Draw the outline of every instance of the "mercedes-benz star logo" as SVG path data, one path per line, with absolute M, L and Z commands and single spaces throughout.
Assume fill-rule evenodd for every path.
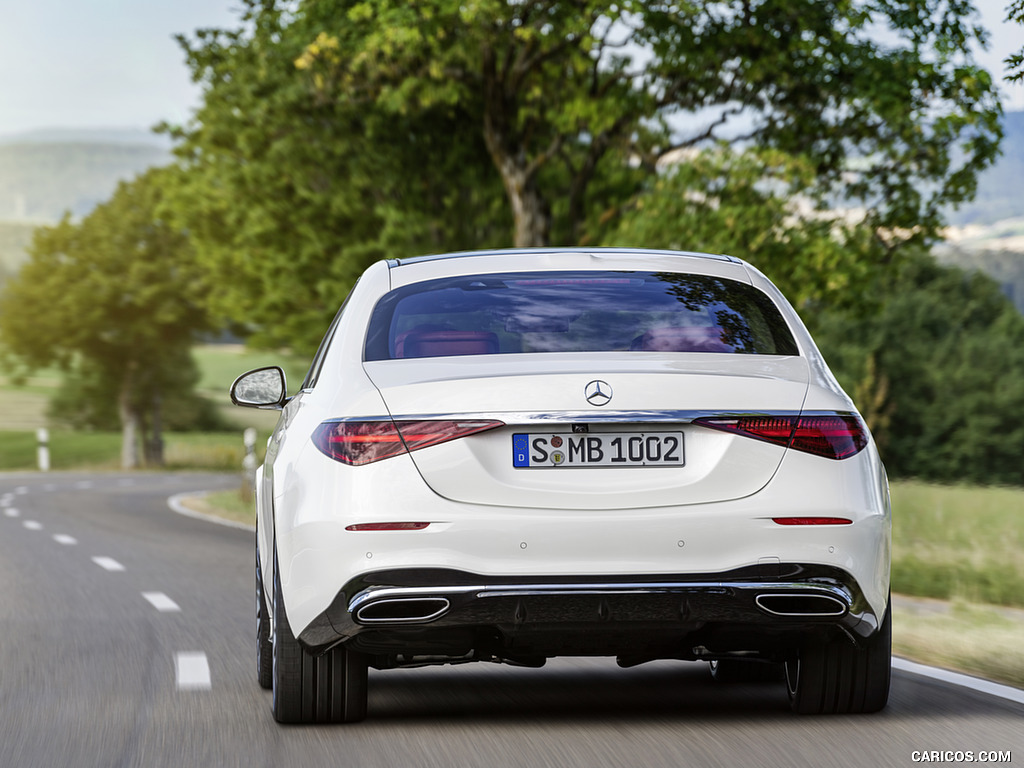
M 607 382 L 600 380 L 595 380 L 588 383 L 585 388 L 585 395 L 586 399 L 591 405 L 598 406 L 602 406 L 608 403 L 612 397 L 612 388 Z

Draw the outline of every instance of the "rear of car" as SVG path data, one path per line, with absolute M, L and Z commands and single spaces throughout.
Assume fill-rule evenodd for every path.
M 259 563 L 273 565 L 273 582 L 261 578 L 275 629 L 286 614 L 287 628 L 310 664 L 351 671 L 335 678 L 346 706 L 281 705 L 279 719 L 354 720 L 365 711 L 365 669 L 484 659 L 537 666 L 558 655 L 609 655 L 625 666 L 663 658 L 709 660 L 723 680 L 785 665 L 796 711 L 873 711 L 884 706 L 888 688 L 888 496 L 885 476 L 869 433 L 788 303 L 762 275 L 742 261 L 722 256 L 598 249 L 586 251 L 517 251 L 399 260 L 376 265 L 363 276 L 329 333 L 300 394 L 288 403 L 270 446 L 259 489 Z M 322 695 L 298 691 L 296 702 Z

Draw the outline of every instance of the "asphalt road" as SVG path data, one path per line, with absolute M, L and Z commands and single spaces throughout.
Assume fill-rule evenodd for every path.
M 181 474 L 0 475 L 0 768 L 257 766 L 530 766 L 914 766 L 918 751 L 1003 752 L 1024 763 L 1024 706 L 897 670 L 888 710 L 872 716 L 803 718 L 791 714 L 781 684 L 725 685 L 712 682 L 704 663 L 658 662 L 623 671 L 608 659 L 558 659 L 537 670 L 483 664 L 370 673 L 369 716 L 363 724 L 331 727 L 280 727 L 271 718 L 269 693 L 257 687 L 253 655 L 253 533 L 174 514 L 166 498 L 181 491 L 232 486 L 234 477 Z

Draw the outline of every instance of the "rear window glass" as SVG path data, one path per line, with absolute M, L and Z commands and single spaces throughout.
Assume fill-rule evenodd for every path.
M 405 286 L 387 293 L 375 307 L 368 332 L 365 357 L 367 361 L 461 355 L 611 351 L 798 355 L 795 340 L 777 308 L 765 294 L 747 284 L 715 277 L 665 272 L 603 272 L 585 271 L 494 274 L 437 279 Z

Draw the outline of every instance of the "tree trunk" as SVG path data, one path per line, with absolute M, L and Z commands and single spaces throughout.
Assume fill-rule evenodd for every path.
M 154 466 L 159 467 L 164 467 L 164 443 L 162 435 L 162 399 L 158 391 L 153 395 L 152 408 L 152 438 L 151 438 L 148 462 Z
M 550 244 L 550 215 L 546 202 L 541 195 L 534 182 L 533 176 L 523 162 L 516 162 L 515 158 L 506 155 L 501 157 L 495 156 L 495 161 L 501 174 L 507 195 L 514 217 L 514 243 L 516 247 L 543 247 Z
M 488 46 L 481 51 L 484 95 L 483 134 L 488 151 L 496 168 L 501 175 L 514 218 L 514 243 L 516 247 L 545 247 L 550 243 L 550 210 L 535 182 L 535 175 L 542 162 L 528 160 L 524 138 L 516 127 L 517 107 L 513 88 L 508 88 L 503 76 L 499 74 L 494 50 Z
M 138 451 L 139 415 L 133 404 L 133 399 L 135 383 L 135 364 L 128 364 L 125 369 L 118 401 L 119 415 L 122 428 L 122 438 L 121 463 L 122 469 L 134 469 L 138 467 Z

